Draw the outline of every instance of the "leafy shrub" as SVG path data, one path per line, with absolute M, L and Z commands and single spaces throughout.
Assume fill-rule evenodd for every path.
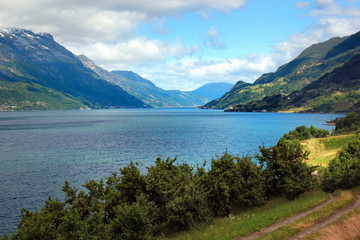
M 344 118 L 338 119 L 334 122 L 336 123 L 335 133 L 343 133 L 352 132 L 358 130 L 360 126 L 360 117 L 357 113 L 353 112 L 347 114 Z
M 326 191 L 332 192 L 333 191 L 340 188 L 347 189 L 360 185 L 360 140 L 359 135 L 357 138 L 352 140 L 347 146 L 342 149 L 334 160 L 330 161 L 328 167 L 325 171 L 323 178 L 322 184 L 322 188 Z
M 265 180 L 266 191 L 267 197 L 285 195 L 287 198 L 292 199 L 296 197 L 300 194 L 310 189 L 312 185 L 313 181 L 312 173 L 315 168 L 307 165 L 303 160 L 307 160 L 308 152 L 304 151 L 299 141 L 292 141 L 282 140 L 275 146 L 268 148 L 260 147 L 261 154 L 257 157 L 263 169 L 262 173 Z
M 208 197 L 212 210 L 216 216 L 221 215 L 228 215 L 236 208 L 257 205 L 263 203 L 265 198 L 264 193 L 264 181 L 261 175 L 261 168 L 252 161 L 250 157 L 241 157 L 231 155 L 226 152 L 222 156 L 218 156 L 211 161 L 211 168 L 208 174 L 208 180 L 206 184 L 208 191 Z
M 323 129 L 319 129 L 313 126 L 311 126 L 308 128 L 305 126 L 296 127 L 296 128 L 297 129 L 289 131 L 289 133 L 285 134 L 284 135 L 280 140 L 281 141 L 282 139 L 289 140 L 300 140 L 300 141 L 312 138 L 320 138 L 325 137 L 329 135 L 329 131 Z
M 127 203 L 115 207 L 115 217 L 109 224 L 109 235 L 110 239 L 127 239 L 132 240 L 145 239 L 149 239 L 153 237 L 158 231 L 158 216 L 159 212 L 156 206 L 153 202 L 150 202 L 143 197 L 137 201 L 132 203 Z
M 158 158 L 155 165 L 149 168 L 146 177 L 146 181 L 147 185 L 146 190 L 150 200 L 155 203 L 160 212 L 160 219 L 162 231 L 169 232 L 182 230 L 191 228 L 197 222 L 206 220 L 210 218 L 210 212 L 207 207 L 206 193 L 204 191 L 201 185 L 197 184 L 197 180 L 193 172 L 194 169 L 187 164 L 176 165 L 173 163 L 177 160 L 168 158 L 165 160 Z
M 339 149 L 346 146 L 347 145 L 355 138 L 352 136 L 348 136 L 350 137 L 333 138 L 327 139 L 321 139 L 320 142 L 324 145 L 327 150 L 335 149 Z

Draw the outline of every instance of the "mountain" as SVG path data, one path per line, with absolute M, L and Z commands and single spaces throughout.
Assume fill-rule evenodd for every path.
M 0 81 L 0 111 L 30 110 L 54 110 L 81 109 L 88 109 L 89 107 L 84 104 L 79 100 L 72 97 L 66 96 L 55 90 L 47 88 L 37 84 L 30 82 L 24 81 L 16 82 Z
M 206 98 L 209 100 L 217 99 L 221 97 L 227 92 L 234 86 L 234 84 L 222 82 L 218 83 L 209 83 L 202 86 L 192 91 L 189 91 L 189 93 L 202 97 Z
M 132 95 L 136 97 L 152 107 L 190 107 L 199 106 L 205 104 L 208 100 L 206 97 L 198 96 L 191 93 L 177 90 L 165 90 L 158 87 L 155 84 L 148 80 L 143 78 L 137 74 L 133 72 L 129 71 L 114 71 L 110 72 L 98 66 L 92 61 L 84 55 L 80 55 L 79 58 L 85 66 L 93 71 L 101 77 L 106 80 L 119 86 Z
M 6 81 L 9 86 L 13 83 L 35 83 L 36 88 L 40 86 L 47 88 L 49 93 L 54 90 L 63 97 L 67 97 L 91 108 L 112 108 L 135 107 L 149 107 L 140 100 L 129 94 L 120 87 L 105 80 L 100 77 L 94 72 L 84 66 L 77 56 L 72 53 L 56 42 L 50 34 L 46 33 L 35 33 L 31 31 L 22 29 L 11 29 L 0 32 L 0 81 Z M 29 88 L 20 89 L 15 87 L 20 92 L 11 95 L 16 98 L 17 94 L 20 99 L 24 90 Z M 51 93 L 47 97 L 52 98 Z M 53 97 L 51 101 L 57 101 Z
M 264 74 L 252 84 L 241 82 L 236 83 L 232 89 L 221 98 L 207 103 L 203 108 L 226 108 L 240 104 L 243 104 L 252 101 L 260 100 L 266 97 L 278 94 L 286 95 L 296 90 L 300 90 L 309 84 L 319 79 L 324 74 L 332 71 L 336 68 L 341 66 L 346 62 L 360 50 L 360 32 L 343 38 L 336 37 L 321 43 L 315 44 L 304 50 L 300 55 L 290 62 L 278 68 L 276 72 Z
M 302 112 L 330 112 L 337 113 L 360 112 L 360 51 L 342 66 L 335 69 L 331 72 L 325 74 L 317 80 L 304 87 L 302 90 L 293 92 L 286 96 L 280 94 L 267 97 L 260 101 L 256 101 L 245 104 L 241 104 L 234 107 L 231 111 L 279 111 Z

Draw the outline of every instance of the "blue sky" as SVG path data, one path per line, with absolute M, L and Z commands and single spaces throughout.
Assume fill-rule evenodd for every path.
M 270 1 L 253 0 L 247 2 L 245 7 L 241 9 L 232 11 L 228 14 L 215 10 L 208 14 L 205 18 L 199 14 L 193 13 L 186 14 L 180 18 L 172 17 L 167 18 L 163 23 L 158 24 L 148 23 L 139 27 L 138 34 L 144 34 L 150 38 L 159 40 L 174 41 L 179 37 L 185 45 L 201 44 L 207 41 L 208 33 L 211 29 L 216 29 L 219 37 L 218 39 L 220 46 L 214 48 L 208 47 L 203 50 L 206 57 L 235 57 L 248 54 L 252 52 L 270 53 L 271 49 L 271 45 L 281 41 L 296 31 L 300 31 L 305 28 L 311 23 L 312 19 L 301 17 L 301 11 L 295 7 L 297 1 L 286 0 Z M 166 28 L 166 31 L 160 32 L 156 31 Z
M 342 37 L 360 31 L 360 0 L 354 0 L 222 0 L 164 0 L 160 1 L 148 0 L 108 0 L 104 1 L 90 0 L 4 0 L 0 2 L 0 28 L 19 27 L 52 34 L 58 42 L 77 54 L 84 54 L 89 57 L 97 64 L 108 70 L 131 70 L 148 79 L 164 89 L 172 89 L 191 90 L 210 82 L 228 82 L 235 83 L 240 80 L 253 83 L 263 73 L 274 71 L 281 65 L 293 59 L 303 50 L 312 44 L 326 40 L 332 37 Z

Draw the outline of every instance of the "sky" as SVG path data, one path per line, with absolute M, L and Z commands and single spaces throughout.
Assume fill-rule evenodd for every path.
M 55 40 L 76 54 L 84 54 L 106 70 L 127 70 L 132 71 L 153 82 L 158 86 L 165 89 L 193 90 L 207 83 L 216 82 L 227 82 L 234 83 L 238 81 L 253 82 L 264 73 L 276 71 L 277 68 L 293 59 L 303 50 L 313 44 L 327 40 L 333 37 L 341 37 L 350 35 L 360 31 L 360 0 L 183 0 L 22 0 L 0 0 L 0 28 L 16 27 L 28 29 L 37 32 L 47 32 L 53 35 Z

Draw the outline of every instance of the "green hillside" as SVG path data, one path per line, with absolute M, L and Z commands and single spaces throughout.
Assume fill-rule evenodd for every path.
M 267 97 L 261 100 L 243 104 L 236 105 L 231 111 L 260 111 L 264 110 L 269 111 L 280 111 L 303 112 L 326 112 L 345 113 L 353 111 L 360 112 L 360 53 L 357 54 L 341 67 L 337 68 L 331 72 L 324 75 L 322 77 L 308 85 L 299 91 L 295 91 L 288 95 L 284 96 L 280 94 Z
M 30 110 L 51 110 L 74 109 L 85 109 L 88 107 L 78 100 L 62 94 L 57 91 L 29 82 L 14 82 L 0 81 L 0 111 Z
M 148 107 L 143 102 L 124 91 L 121 87 L 110 83 L 100 77 L 88 68 L 84 67 L 80 60 L 72 53 L 56 42 L 50 34 L 44 33 L 35 33 L 29 30 L 17 29 L 10 29 L 12 30 L 2 32 L 0 39 L 0 81 L 17 82 L 24 81 L 36 83 L 44 87 L 56 90 L 61 93 L 66 95 L 70 95 L 87 105 L 93 108 L 108 108 L 112 107 L 116 108 L 129 107 Z
M 252 84 L 242 82 L 238 82 L 230 91 L 221 98 L 208 103 L 203 107 L 208 108 L 226 108 L 240 104 L 263 99 L 265 97 L 278 94 L 285 95 L 297 90 L 300 90 L 309 84 L 317 80 L 326 73 L 330 72 L 336 68 L 341 66 L 346 62 L 360 50 L 360 32 L 348 37 L 340 38 L 334 38 L 322 43 L 315 44 L 306 49 L 296 58 L 287 64 L 280 67 L 276 72 L 264 74 Z

